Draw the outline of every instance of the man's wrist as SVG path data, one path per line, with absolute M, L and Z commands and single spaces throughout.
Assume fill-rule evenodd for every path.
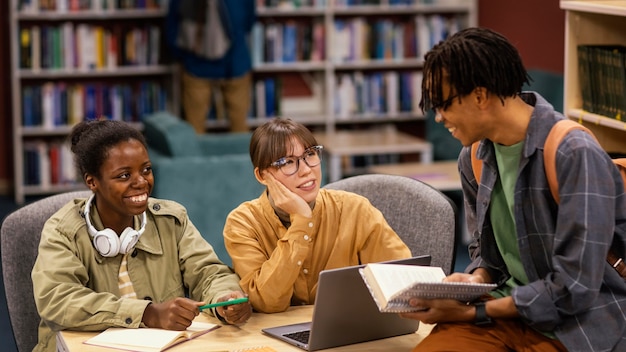
M 486 302 L 478 302 L 474 304 L 475 309 L 475 313 L 474 324 L 481 326 L 491 325 L 493 323 L 492 318 L 487 315 L 486 308 Z

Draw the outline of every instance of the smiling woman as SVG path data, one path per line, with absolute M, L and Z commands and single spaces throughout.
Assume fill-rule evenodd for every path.
M 262 312 L 278 312 L 286 310 L 290 305 L 314 303 L 319 273 L 326 269 L 411 257 L 409 249 L 387 223 L 382 214 L 365 198 L 354 193 L 320 188 L 322 170 L 321 155 L 322 149 L 311 132 L 303 125 L 289 119 L 273 119 L 258 127 L 253 134 L 250 143 L 250 154 L 256 179 L 267 188 L 258 199 L 243 203 L 229 214 L 224 229 L 224 241 L 236 271 L 241 278 L 241 284 L 255 309 Z
M 93 194 L 87 199 L 77 199 L 67 204 L 48 220 L 43 229 L 36 262 L 32 274 L 35 301 L 42 320 L 39 331 L 39 342 L 34 351 L 54 351 L 56 330 L 89 330 L 122 327 L 134 328 L 144 326 L 183 331 L 200 312 L 199 306 L 245 297 L 238 284 L 238 277 L 218 259 L 211 247 L 192 224 L 184 207 L 173 201 L 149 198 L 155 181 L 143 134 L 128 124 L 120 121 L 100 120 L 80 123 L 74 127 L 70 135 L 76 166 L 85 183 Z M 236 324 L 245 322 L 251 314 L 251 306 L 247 303 L 215 307 L 211 312 L 227 323 Z

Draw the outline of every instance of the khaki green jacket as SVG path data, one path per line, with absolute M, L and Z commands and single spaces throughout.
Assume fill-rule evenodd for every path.
M 132 254 L 128 256 L 128 272 L 138 299 L 119 299 L 118 274 L 122 255 L 110 258 L 103 257 L 94 248 L 83 217 L 85 199 L 76 200 L 67 204 L 48 220 L 43 228 L 38 255 L 32 273 L 35 303 L 42 319 L 39 329 L 39 342 L 34 351 L 56 351 L 55 333 L 65 329 L 88 331 L 97 331 L 112 327 L 124 327 L 135 328 L 140 326 L 145 307 L 151 302 L 161 302 L 186 295 L 195 300 L 213 303 L 220 297 L 234 290 L 240 291 L 238 276 L 218 259 L 213 250 L 190 221 L 184 207 L 175 202 L 150 198 L 147 213 L 147 226 Z M 93 226 L 98 230 L 102 230 L 103 226 L 96 211 L 92 211 Z M 135 217 L 135 229 L 140 227 L 139 217 Z

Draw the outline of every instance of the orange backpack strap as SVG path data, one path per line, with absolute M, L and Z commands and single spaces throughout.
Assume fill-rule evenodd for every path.
M 565 136 L 572 130 L 577 129 L 585 131 L 593 137 L 596 138 L 591 131 L 579 123 L 568 119 L 563 120 L 559 120 L 551 129 L 544 143 L 544 167 L 549 187 L 553 197 L 557 204 L 559 203 L 558 182 L 556 172 L 556 151 Z
M 620 173 L 624 182 L 625 188 L 626 186 L 626 158 L 616 158 L 618 159 L 613 159 L 613 161 L 618 167 Z
M 479 185 L 482 172 L 482 160 L 478 159 L 476 156 L 476 152 L 480 143 L 480 141 L 479 141 L 472 143 L 470 152 L 471 156 L 471 163 L 475 179 Z

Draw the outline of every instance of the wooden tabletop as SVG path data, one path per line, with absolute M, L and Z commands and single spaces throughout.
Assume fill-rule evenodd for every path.
M 398 175 L 414 178 L 430 185 L 439 190 L 444 191 L 461 190 L 461 182 L 456 159 L 451 161 L 438 161 L 428 164 L 411 162 L 411 163 L 390 164 L 382 165 L 375 165 L 368 168 L 368 173 L 374 173 Z
M 398 131 L 393 128 L 383 128 L 379 129 L 350 131 L 338 131 L 323 133 L 315 133 L 314 135 L 318 143 L 324 146 L 324 152 L 329 158 L 328 172 L 329 182 L 337 181 L 343 177 L 343 172 L 341 162 L 342 157 L 369 155 L 394 154 L 410 154 L 415 153 L 420 155 L 420 161 L 424 163 L 430 163 L 432 160 L 432 144 L 422 139 L 409 134 Z
M 302 352 L 303 350 L 261 333 L 261 328 L 311 321 L 313 306 L 298 306 L 289 308 L 286 312 L 272 314 L 254 313 L 248 322 L 240 326 L 224 325 L 217 329 L 192 340 L 180 344 L 168 350 L 172 352 L 195 351 L 201 352 L 234 351 L 247 348 L 267 346 L 281 352 L 297 351 Z M 323 351 L 349 352 L 376 351 L 411 351 L 431 330 L 434 325 L 420 324 L 420 327 L 416 333 L 379 340 L 328 349 Z M 97 332 L 61 331 L 56 338 L 63 343 L 60 351 L 78 351 L 85 352 L 116 351 L 112 349 L 83 344 L 83 342 L 97 334 Z M 202 314 L 196 320 L 221 324 L 216 318 Z
M 337 131 L 333 133 L 315 133 L 314 135 L 318 143 L 324 146 L 325 151 L 334 155 L 358 155 L 377 154 L 400 153 L 427 153 L 430 159 L 432 152 L 432 144 L 422 139 L 409 134 L 393 130 L 363 130 L 361 131 Z

